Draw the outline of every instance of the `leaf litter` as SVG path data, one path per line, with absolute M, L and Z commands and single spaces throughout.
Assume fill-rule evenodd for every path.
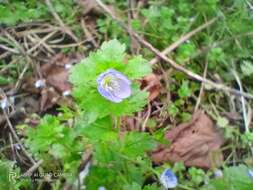
M 189 122 L 183 123 L 174 128 L 168 130 L 165 135 L 166 139 L 172 143 L 169 146 L 161 145 L 153 152 L 151 156 L 153 160 L 156 164 L 160 164 L 166 162 L 176 162 L 183 161 L 186 166 L 195 166 L 203 168 L 209 168 L 222 164 L 223 158 L 220 148 L 224 144 L 224 139 L 221 133 L 215 126 L 213 122 L 208 115 L 207 115 L 202 111 L 198 111 L 193 114 L 192 120 Z
M 34 94 L 38 94 L 40 96 L 39 101 L 39 108 L 40 112 L 44 112 L 56 105 L 60 105 L 64 104 L 71 105 L 71 99 L 65 97 L 70 95 L 71 89 L 71 85 L 68 80 L 69 72 L 71 66 L 80 61 L 83 56 L 77 53 L 72 53 L 68 54 L 58 53 L 47 63 L 41 66 L 40 70 L 41 78 L 36 80 L 34 76 L 27 79 L 27 82 L 23 86 L 24 91 Z
M 160 93 L 161 89 L 161 84 L 159 78 L 160 77 L 155 74 L 152 73 L 144 77 L 143 78 L 141 82 L 141 87 L 142 89 L 146 89 L 149 93 L 149 95 L 148 100 L 151 101 L 158 97 Z

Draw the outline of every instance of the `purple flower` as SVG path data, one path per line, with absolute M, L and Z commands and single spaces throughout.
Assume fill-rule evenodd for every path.
M 97 88 L 99 93 L 105 98 L 113 102 L 118 103 L 122 101 L 123 99 L 128 98 L 131 94 L 131 82 L 126 76 L 119 72 L 113 69 L 109 69 L 104 72 L 100 74 L 97 78 Z
M 170 188 L 175 188 L 177 186 L 178 182 L 176 175 L 169 169 L 165 169 L 167 170 L 163 170 L 165 171 L 161 174 L 160 179 L 161 184 L 167 189 Z
M 223 176 L 223 174 L 222 170 L 218 169 L 214 171 L 214 176 L 217 178 L 222 178 Z

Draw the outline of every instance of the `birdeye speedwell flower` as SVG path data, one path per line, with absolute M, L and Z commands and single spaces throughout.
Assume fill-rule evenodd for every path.
M 160 181 L 162 184 L 166 189 L 175 188 L 177 186 L 178 182 L 176 175 L 169 169 L 165 169 L 167 170 L 164 170 L 160 177 Z
M 118 71 L 117 71 L 113 69 L 109 69 L 104 72 L 100 74 L 97 78 L 97 88 L 99 93 L 105 98 L 113 102 L 118 103 L 127 98 L 131 95 L 131 81 L 124 75 Z

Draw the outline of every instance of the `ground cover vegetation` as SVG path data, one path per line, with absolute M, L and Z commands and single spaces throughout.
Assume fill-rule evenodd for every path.
M 0 189 L 21 190 L 42 190 L 46 189 L 59 190 L 74 190 L 78 189 L 97 190 L 161 190 L 165 189 L 188 190 L 253 190 L 253 134 L 252 130 L 253 68 L 253 2 L 248 0 L 122 0 L 3 0 L 0 3 L 0 116 Z

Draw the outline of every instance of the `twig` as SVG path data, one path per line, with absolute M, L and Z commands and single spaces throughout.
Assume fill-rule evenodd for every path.
M 73 41 L 74 39 L 77 43 L 78 42 L 78 38 L 75 35 L 63 22 L 59 16 L 56 12 L 50 0 L 45 0 L 46 3 L 50 11 L 54 17 L 58 22 L 60 26 L 64 29 L 67 34 L 73 38 Z
M 41 44 L 43 45 L 46 47 L 47 47 L 49 46 L 45 46 L 45 44 L 46 41 L 54 35 L 57 31 L 54 31 L 50 33 L 43 38 L 38 40 L 35 45 L 36 46 L 34 46 L 27 51 L 28 54 L 32 53 L 34 50 L 38 48 Z M 33 40 L 34 42 L 34 39 L 30 36 L 28 34 L 28 38 L 32 41 Z M 53 52 L 52 52 L 49 50 L 51 53 L 55 53 Z
M 21 141 L 15 131 L 5 110 L 3 110 L 4 115 L 6 119 L 7 123 L 12 134 L 17 143 L 19 144 L 22 150 L 26 156 L 31 162 L 31 163 L 35 164 L 36 162 L 34 160 L 29 154 L 26 150 L 22 143 L 21 142 Z
M 87 27 L 86 26 L 84 19 L 81 19 L 81 24 L 82 28 L 87 40 L 91 41 L 91 42 L 94 46 L 94 47 L 98 48 L 99 47 L 98 43 L 97 43 L 92 35 L 89 31 Z
M 26 64 L 23 70 L 22 69 L 22 73 L 19 76 L 18 81 L 17 81 L 13 90 L 13 93 L 15 93 L 15 92 L 19 87 L 22 80 L 24 76 L 24 75 L 28 69 L 29 67 L 29 62 L 32 62 L 32 60 L 29 55 L 25 50 L 22 45 L 20 45 L 18 41 L 11 35 L 10 35 L 8 31 L 4 31 L 4 33 L 8 39 L 10 39 L 16 46 L 19 50 L 21 54 L 25 57 L 27 61 L 26 60 Z
M 46 42 L 43 42 L 42 44 L 48 52 L 52 53 L 53 55 L 56 54 L 54 50 L 51 48 L 50 48 Z M 36 34 L 31 35 L 37 40 L 40 40 L 39 36 Z
M 157 56 L 163 60 L 168 63 L 175 69 L 184 73 L 190 77 L 191 78 L 198 81 L 206 83 L 208 85 L 212 86 L 214 89 L 219 90 L 226 92 L 230 92 L 232 94 L 239 96 L 243 96 L 250 99 L 253 99 L 253 95 L 248 93 L 238 91 L 238 90 L 231 88 L 223 84 L 220 84 L 204 78 L 201 76 L 189 70 L 178 64 L 173 60 L 169 58 L 164 55 L 157 49 L 153 47 L 150 43 L 143 39 L 135 32 L 131 29 L 127 27 L 124 23 L 113 15 L 113 14 L 106 6 L 101 0 L 96 0 L 96 1 L 101 8 L 108 14 L 112 17 L 112 19 L 116 21 L 126 30 L 132 33 L 133 36 L 145 47 L 151 51 Z
M 16 33 L 18 37 L 22 37 L 32 34 L 38 34 L 49 33 L 55 31 L 60 31 L 61 28 L 59 27 L 49 25 L 47 28 L 39 28 L 33 29 L 22 31 L 17 31 Z
M 249 132 L 248 120 L 247 118 L 246 103 L 245 99 L 242 95 L 241 97 L 241 102 L 243 114 L 244 121 L 245 131 L 248 132 Z M 237 73 L 233 68 L 232 71 L 232 72 L 234 76 L 239 87 L 239 89 L 242 93 L 243 92 L 243 88 L 239 77 Z
M 246 110 L 246 103 L 247 103 L 244 97 L 242 96 L 241 95 L 241 100 L 243 115 L 244 121 L 245 131 L 246 133 L 250 132 L 249 128 L 250 122 L 250 117 L 248 117 L 249 115 Z M 232 72 L 234 76 L 235 77 L 239 87 L 240 91 L 243 92 L 243 88 L 239 77 L 235 69 L 232 69 Z M 252 156 L 253 154 L 253 149 L 252 144 L 250 141 L 248 144 L 251 151 Z M 249 111 L 250 113 L 251 109 L 249 109 Z M 250 106 L 248 107 L 250 108 Z
M 25 74 L 29 67 L 29 63 L 26 63 L 26 64 L 24 68 L 19 76 L 19 77 L 16 83 L 13 91 L 16 91 L 19 87 Z
M 203 95 L 204 89 L 204 83 L 201 83 L 201 86 L 199 94 L 196 105 L 194 111 L 195 113 L 199 108 L 199 106 L 201 102 L 201 99 Z M 206 59 L 205 66 L 203 76 L 203 78 L 206 78 L 208 65 L 208 61 Z
M 145 131 L 146 125 L 151 114 L 151 107 L 150 102 L 148 105 L 147 116 L 146 116 L 144 121 L 142 125 L 142 131 Z
M 10 35 L 8 31 L 4 30 L 6 31 L 3 31 L 4 35 L 16 46 L 17 49 L 18 47 L 19 51 L 20 52 L 25 56 L 27 56 L 24 49 L 13 36 Z
M 86 178 L 89 172 L 89 169 L 91 165 L 92 153 L 91 149 L 89 148 L 83 153 L 82 160 L 80 166 L 80 168 L 82 168 L 78 175 L 78 177 L 74 184 L 75 187 L 78 187 L 79 190 L 80 188 L 83 184 L 84 179 Z M 68 184 L 66 184 L 64 189 L 67 189 Z
M 32 174 L 36 169 L 40 167 L 40 166 L 43 162 L 43 160 L 39 160 L 37 163 L 33 164 L 33 166 L 27 170 L 24 174 L 21 175 L 27 177 L 28 177 L 32 175 Z
M 160 53 L 164 55 L 164 56 L 166 55 L 175 49 L 180 45 L 186 41 L 194 35 L 206 28 L 213 24 L 216 20 L 217 22 L 217 18 L 215 18 L 211 19 L 211 20 L 207 22 L 202 25 L 201 25 L 195 29 L 181 37 L 180 39 L 173 43 Z M 158 60 L 157 58 L 153 58 L 150 62 L 151 65 L 155 64 L 159 61 Z
M 128 6 L 128 27 L 131 28 L 131 21 L 134 17 L 132 16 L 134 15 L 133 12 L 134 6 L 135 4 L 133 0 L 127 0 Z M 132 36 L 130 32 L 129 31 L 131 42 L 130 41 L 131 46 L 130 49 L 131 47 L 131 53 L 134 54 L 138 53 L 138 49 L 139 49 L 138 45 L 139 45 L 136 41 L 136 39 Z
M 12 154 L 13 154 L 13 158 L 16 162 L 16 157 L 14 147 L 14 145 L 11 133 L 8 133 L 11 146 Z
M 87 39 L 84 40 L 77 43 L 65 44 L 60 45 L 62 44 L 55 45 L 53 44 L 48 44 L 49 47 L 54 48 L 67 48 L 76 47 L 81 45 L 85 43 L 86 41 L 87 43 Z
M 12 53 L 17 54 L 20 52 L 18 51 L 17 50 L 6 46 L 2 44 L 0 44 L 0 48 L 1 48 Z
M 253 5 L 248 1 L 246 1 L 246 2 L 251 10 L 253 10 Z
M 11 54 L 11 52 L 7 51 L 1 54 L 0 55 L 0 60 L 2 60 L 6 57 L 10 56 Z

